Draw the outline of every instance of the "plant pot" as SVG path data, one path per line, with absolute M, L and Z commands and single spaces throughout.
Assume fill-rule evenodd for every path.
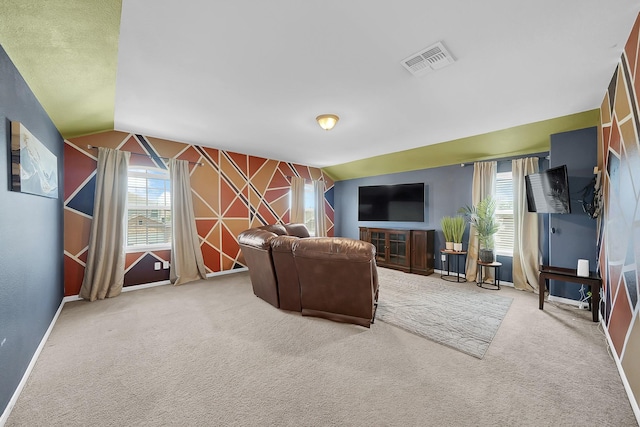
M 453 250 L 454 247 L 454 243 L 452 242 L 445 242 L 445 249 L 448 250 Z
M 453 250 L 457 252 L 462 252 L 463 248 L 462 243 L 453 243 Z
M 495 262 L 496 258 L 493 249 L 480 249 L 479 252 L 479 260 L 482 262 L 486 263 L 490 263 Z

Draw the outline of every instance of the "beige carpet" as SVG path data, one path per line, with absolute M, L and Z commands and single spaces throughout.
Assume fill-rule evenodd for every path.
M 606 349 L 604 337 L 587 312 L 547 303 L 541 312 L 535 295 L 504 288 L 499 293 L 515 298 L 488 350 L 481 360 L 378 321 L 369 329 L 278 310 L 253 295 L 247 273 L 237 273 L 179 287 L 163 286 L 125 293 L 116 298 L 92 303 L 74 302 L 66 305 L 9 420 L 7 426 L 457 426 L 630 426 L 636 423 L 614 363 Z
M 378 268 L 380 286 L 377 315 L 377 319 L 476 357 L 482 359 L 511 304 L 512 298 L 506 297 L 499 293 L 455 283 L 444 282 L 436 275 L 424 276 L 383 268 Z

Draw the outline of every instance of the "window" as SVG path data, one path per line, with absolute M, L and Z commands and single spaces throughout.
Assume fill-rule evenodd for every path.
M 311 236 L 315 236 L 315 210 L 314 212 L 315 205 L 314 188 L 312 183 L 305 182 L 304 189 L 304 217 L 303 221 L 309 232 Z M 290 192 L 289 204 L 289 208 L 291 208 L 291 202 L 293 198 Z
M 315 213 L 314 211 L 315 205 L 314 188 L 312 183 L 305 183 L 304 202 L 304 223 L 309 231 L 311 236 L 315 236 Z
M 157 248 L 162 247 L 170 248 L 171 242 L 171 204 L 169 175 L 167 171 L 158 169 L 134 167 L 129 169 L 128 180 L 127 245 L 128 249 L 140 250 L 149 247 Z
M 500 223 L 500 228 L 495 237 L 495 246 L 496 254 L 507 256 L 513 256 L 514 227 L 513 204 L 513 189 L 512 172 L 502 172 L 497 174 L 496 179 L 496 191 L 495 195 L 496 203 L 496 217 Z

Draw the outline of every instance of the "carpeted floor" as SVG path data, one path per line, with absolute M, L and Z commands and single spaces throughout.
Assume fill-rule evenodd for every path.
M 492 291 L 483 290 L 469 285 L 445 282 L 436 275 L 422 276 L 384 268 L 378 268 L 380 288 L 378 310 L 375 318 L 478 358 L 483 357 L 509 308 L 513 299 Z
M 633 426 L 636 422 L 614 362 L 608 352 L 604 336 L 587 311 L 550 303 L 540 312 L 536 295 L 505 288 L 497 292 L 514 300 L 483 359 L 475 358 L 377 320 L 370 329 L 278 310 L 253 295 L 248 273 L 235 273 L 177 287 L 162 286 L 125 293 L 115 298 L 91 303 L 80 301 L 66 304 L 6 426 L 428 426 Z

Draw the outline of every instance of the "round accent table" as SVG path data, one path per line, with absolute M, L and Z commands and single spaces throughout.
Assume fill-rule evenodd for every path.
M 440 276 L 443 280 L 454 281 L 453 278 L 454 275 L 450 273 L 450 256 L 455 256 L 456 262 L 456 267 L 455 282 L 465 282 L 467 281 L 463 274 L 462 278 L 460 277 L 459 268 L 459 263 L 461 256 L 463 259 L 467 255 L 467 251 L 456 251 L 444 249 L 440 251 L 444 258 L 446 255 L 446 260 L 443 259 L 447 266 L 447 273 Z
M 495 290 L 500 290 L 500 268 L 503 263 L 495 261 L 490 263 L 483 262 L 478 259 L 477 264 L 479 268 L 479 281 L 476 282 L 477 286 L 484 289 Z M 486 282 L 484 280 L 483 268 L 494 268 L 495 284 Z M 490 285 L 488 286 L 482 286 L 484 285 Z

